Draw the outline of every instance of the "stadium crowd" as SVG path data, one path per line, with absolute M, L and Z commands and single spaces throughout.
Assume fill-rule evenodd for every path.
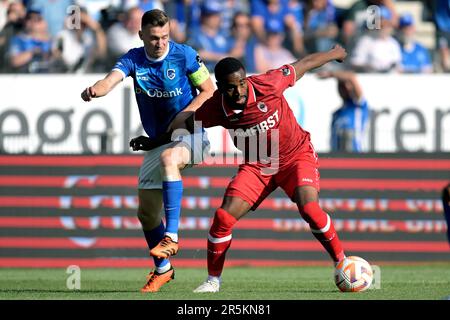
M 108 71 L 119 57 L 131 48 L 143 45 L 138 35 L 142 13 L 154 8 L 164 9 L 171 18 L 171 36 L 175 41 L 188 44 L 195 48 L 211 72 L 215 63 L 226 56 L 236 57 L 244 63 L 250 73 L 260 73 L 290 62 L 311 52 L 328 50 L 334 43 L 341 43 L 351 54 L 344 68 L 358 72 L 392 72 L 415 73 L 450 72 L 450 4 L 449 0 L 423 1 L 423 20 L 435 22 L 436 48 L 427 48 L 415 39 L 415 21 L 412 14 L 397 12 L 396 5 L 399 0 L 362 0 L 350 1 L 348 7 L 340 7 L 334 4 L 334 0 L 250 0 L 243 1 L 227 0 L 174 0 L 0 0 L 0 73 L 91 73 Z M 343 68 L 336 63 L 333 68 Z

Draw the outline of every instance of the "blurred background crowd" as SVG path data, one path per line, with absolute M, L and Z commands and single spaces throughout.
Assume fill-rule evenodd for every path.
M 437 73 L 450 71 L 450 0 L 419 1 L 381 0 L 249 0 L 245 1 L 223 0 L 175 0 L 0 0 L 0 73 L 92 73 L 108 71 L 114 64 L 117 58 L 132 48 L 142 46 L 138 33 L 143 12 L 155 8 L 164 9 L 171 18 L 171 38 L 175 41 L 189 44 L 197 50 L 209 69 L 213 70 L 214 63 L 226 56 L 233 56 L 242 60 L 250 73 L 262 72 L 293 61 L 309 53 L 327 50 L 338 42 L 350 52 L 344 68 L 359 72 Z M 331 68 L 342 68 L 336 64 Z

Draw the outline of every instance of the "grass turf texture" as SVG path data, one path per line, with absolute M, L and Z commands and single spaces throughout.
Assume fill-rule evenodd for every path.
M 206 276 L 206 269 L 180 268 L 176 269 L 175 280 L 165 285 L 158 293 L 143 294 L 138 291 L 144 285 L 147 269 L 81 269 L 81 290 L 70 291 L 66 286 L 67 275 L 65 269 L 0 269 L 0 300 L 11 299 L 114 299 L 191 300 L 229 300 L 312 300 L 336 299 L 365 300 L 410 300 L 414 299 L 433 300 L 440 300 L 450 295 L 450 264 L 440 264 L 399 266 L 381 266 L 381 288 L 359 293 L 341 293 L 334 285 L 332 267 L 295 267 L 261 268 L 231 267 L 226 269 L 223 276 L 224 280 L 220 294 L 193 294 L 192 290 L 202 283 Z

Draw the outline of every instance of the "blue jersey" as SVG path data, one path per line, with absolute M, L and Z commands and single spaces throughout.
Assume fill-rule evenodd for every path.
M 38 40 L 24 34 L 19 35 L 15 36 L 10 40 L 9 55 L 13 56 L 29 51 L 39 50 L 41 52 L 38 54 L 34 53 L 30 62 L 23 66 L 18 69 L 18 71 L 35 73 L 48 72 L 49 64 L 49 59 L 51 52 L 51 42 L 49 39 L 48 41 Z
M 349 151 L 358 152 L 362 152 L 362 143 L 369 115 L 369 110 L 367 102 L 364 98 L 359 102 L 355 102 L 349 99 L 345 101 L 343 106 L 333 113 L 332 119 L 331 148 L 334 151 L 344 150 Z
M 252 17 L 259 16 L 263 18 L 264 22 L 264 27 L 266 31 L 271 29 L 275 26 L 279 26 L 281 22 L 284 25 L 285 16 L 289 15 L 293 15 L 299 19 L 303 19 L 302 15 L 300 18 L 298 10 L 296 13 L 297 8 L 293 7 L 291 11 L 288 5 L 288 0 L 281 0 L 279 6 L 278 11 L 269 11 L 266 1 L 260 0 L 255 0 L 251 1 L 251 5 L 250 9 Z M 302 21 L 296 21 L 300 30 Z
M 334 6 L 330 3 L 329 3 L 325 9 L 321 10 L 316 10 L 314 9 L 310 10 L 309 15 L 308 23 L 306 27 L 308 29 L 316 31 L 316 30 L 320 30 L 325 28 L 329 25 L 333 23 L 335 23 L 336 17 L 336 11 Z
M 232 42 L 225 34 L 220 31 L 215 35 L 211 36 L 199 30 L 199 31 L 192 35 L 189 44 L 196 48 L 198 51 L 203 50 L 214 53 L 227 55 L 227 54 L 232 48 Z M 209 71 L 213 72 L 216 61 L 204 59 L 204 62 Z
M 418 43 L 417 42 L 412 45 L 411 51 L 402 46 L 402 64 L 403 72 L 410 73 L 420 73 L 427 69 L 432 69 L 432 65 L 430 55 L 427 49 Z
M 434 17 L 438 30 L 445 32 L 450 32 L 450 0 L 437 0 L 436 7 L 435 5 Z
M 167 131 L 168 126 L 178 113 L 188 106 L 197 94 L 196 87 L 209 78 L 209 74 L 195 50 L 186 45 L 179 44 L 169 41 L 169 51 L 166 56 L 161 59 L 155 60 L 150 60 L 145 51 L 144 47 L 132 49 L 120 58 L 113 69 L 123 73 L 124 77 L 131 76 L 134 82 L 135 95 L 140 114 L 141 121 L 145 131 L 151 139 Z

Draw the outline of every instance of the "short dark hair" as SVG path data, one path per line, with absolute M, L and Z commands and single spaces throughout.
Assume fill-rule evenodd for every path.
M 226 57 L 219 61 L 216 65 L 214 69 L 214 73 L 217 80 L 223 79 L 228 75 L 235 72 L 239 71 L 242 68 L 245 73 L 245 68 L 243 64 L 237 59 L 232 57 Z
M 155 27 L 160 26 L 158 27 L 162 27 L 165 25 L 169 22 L 169 17 L 164 11 L 157 9 L 146 11 L 142 17 L 141 24 L 141 29 L 142 29 L 148 25 Z

